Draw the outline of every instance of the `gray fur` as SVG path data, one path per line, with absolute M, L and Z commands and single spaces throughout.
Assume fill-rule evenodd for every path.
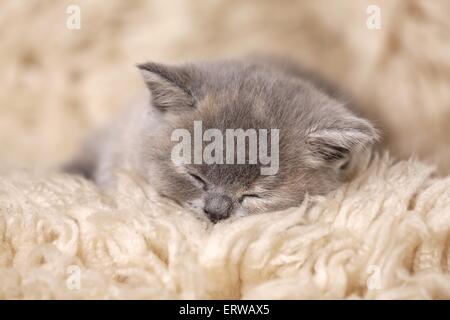
M 278 62 L 267 63 L 260 61 L 232 60 L 225 61 L 194 63 L 171 66 L 149 63 L 138 66 L 151 93 L 151 98 L 125 112 L 115 123 L 101 131 L 85 150 L 96 150 L 94 155 L 91 151 L 84 151 L 75 163 L 81 164 L 82 172 L 104 187 L 114 185 L 114 173 L 116 169 L 132 170 L 142 175 L 163 195 L 203 216 L 207 215 L 213 222 L 234 215 L 243 215 L 282 209 L 300 204 L 306 194 L 325 194 L 339 186 L 344 180 L 344 169 L 356 156 L 369 147 L 377 140 L 377 132 L 368 121 L 357 116 L 346 108 L 336 90 L 303 70 Z M 251 165 L 208 164 L 176 166 L 170 159 L 171 151 L 174 143 L 169 140 L 173 129 L 184 128 L 192 132 L 194 120 L 203 120 L 203 129 L 216 128 L 225 133 L 225 129 L 280 129 L 280 168 L 275 176 L 260 176 L 259 164 Z

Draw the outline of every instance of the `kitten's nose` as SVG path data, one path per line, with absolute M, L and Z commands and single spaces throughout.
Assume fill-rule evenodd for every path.
M 215 223 L 220 220 L 225 219 L 230 215 L 232 207 L 232 199 L 226 195 L 215 193 L 211 193 L 206 196 L 205 202 L 204 211 L 210 220 Z

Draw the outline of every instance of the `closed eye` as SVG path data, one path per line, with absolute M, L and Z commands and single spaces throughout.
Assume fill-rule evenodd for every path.
M 238 203 L 241 203 L 245 200 L 243 199 L 250 198 L 256 198 L 258 199 L 263 198 L 259 195 L 255 194 L 245 194 L 241 196 L 238 201 L 240 202 Z
M 203 188 L 206 189 L 207 184 L 205 180 L 199 176 L 195 174 L 191 173 L 189 173 L 189 176 L 198 184 Z

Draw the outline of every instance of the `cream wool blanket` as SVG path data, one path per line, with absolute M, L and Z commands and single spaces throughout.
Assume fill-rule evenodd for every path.
M 379 298 L 383 299 L 414 298 L 450 298 L 450 178 L 433 178 L 433 169 L 416 161 L 394 162 L 385 157 L 374 159 L 352 182 L 327 196 L 310 198 L 300 207 L 281 212 L 256 215 L 214 225 L 194 218 L 190 213 L 159 197 L 137 178 L 125 173 L 120 174 L 119 189 L 110 195 L 103 194 L 90 182 L 80 178 L 58 174 L 41 176 L 22 173 L 3 175 L 0 181 L 0 298 L 114 298 L 148 298 L 152 299 L 179 298 L 251 299 L 268 298 Z

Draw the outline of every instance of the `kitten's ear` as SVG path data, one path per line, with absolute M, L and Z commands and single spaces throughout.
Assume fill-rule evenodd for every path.
M 344 119 L 336 121 L 330 125 L 320 128 L 314 130 L 309 133 L 306 140 L 307 148 L 307 163 L 312 167 L 317 168 L 325 166 L 345 166 L 351 160 L 352 155 L 368 148 L 376 142 L 379 138 L 377 131 L 368 121 L 354 116 L 349 116 Z
M 170 111 L 179 111 L 194 107 L 194 100 L 189 90 L 191 79 L 189 72 L 182 67 L 172 66 L 150 62 L 148 63 L 137 65 L 145 82 L 151 93 L 152 105 L 163 112 Z

